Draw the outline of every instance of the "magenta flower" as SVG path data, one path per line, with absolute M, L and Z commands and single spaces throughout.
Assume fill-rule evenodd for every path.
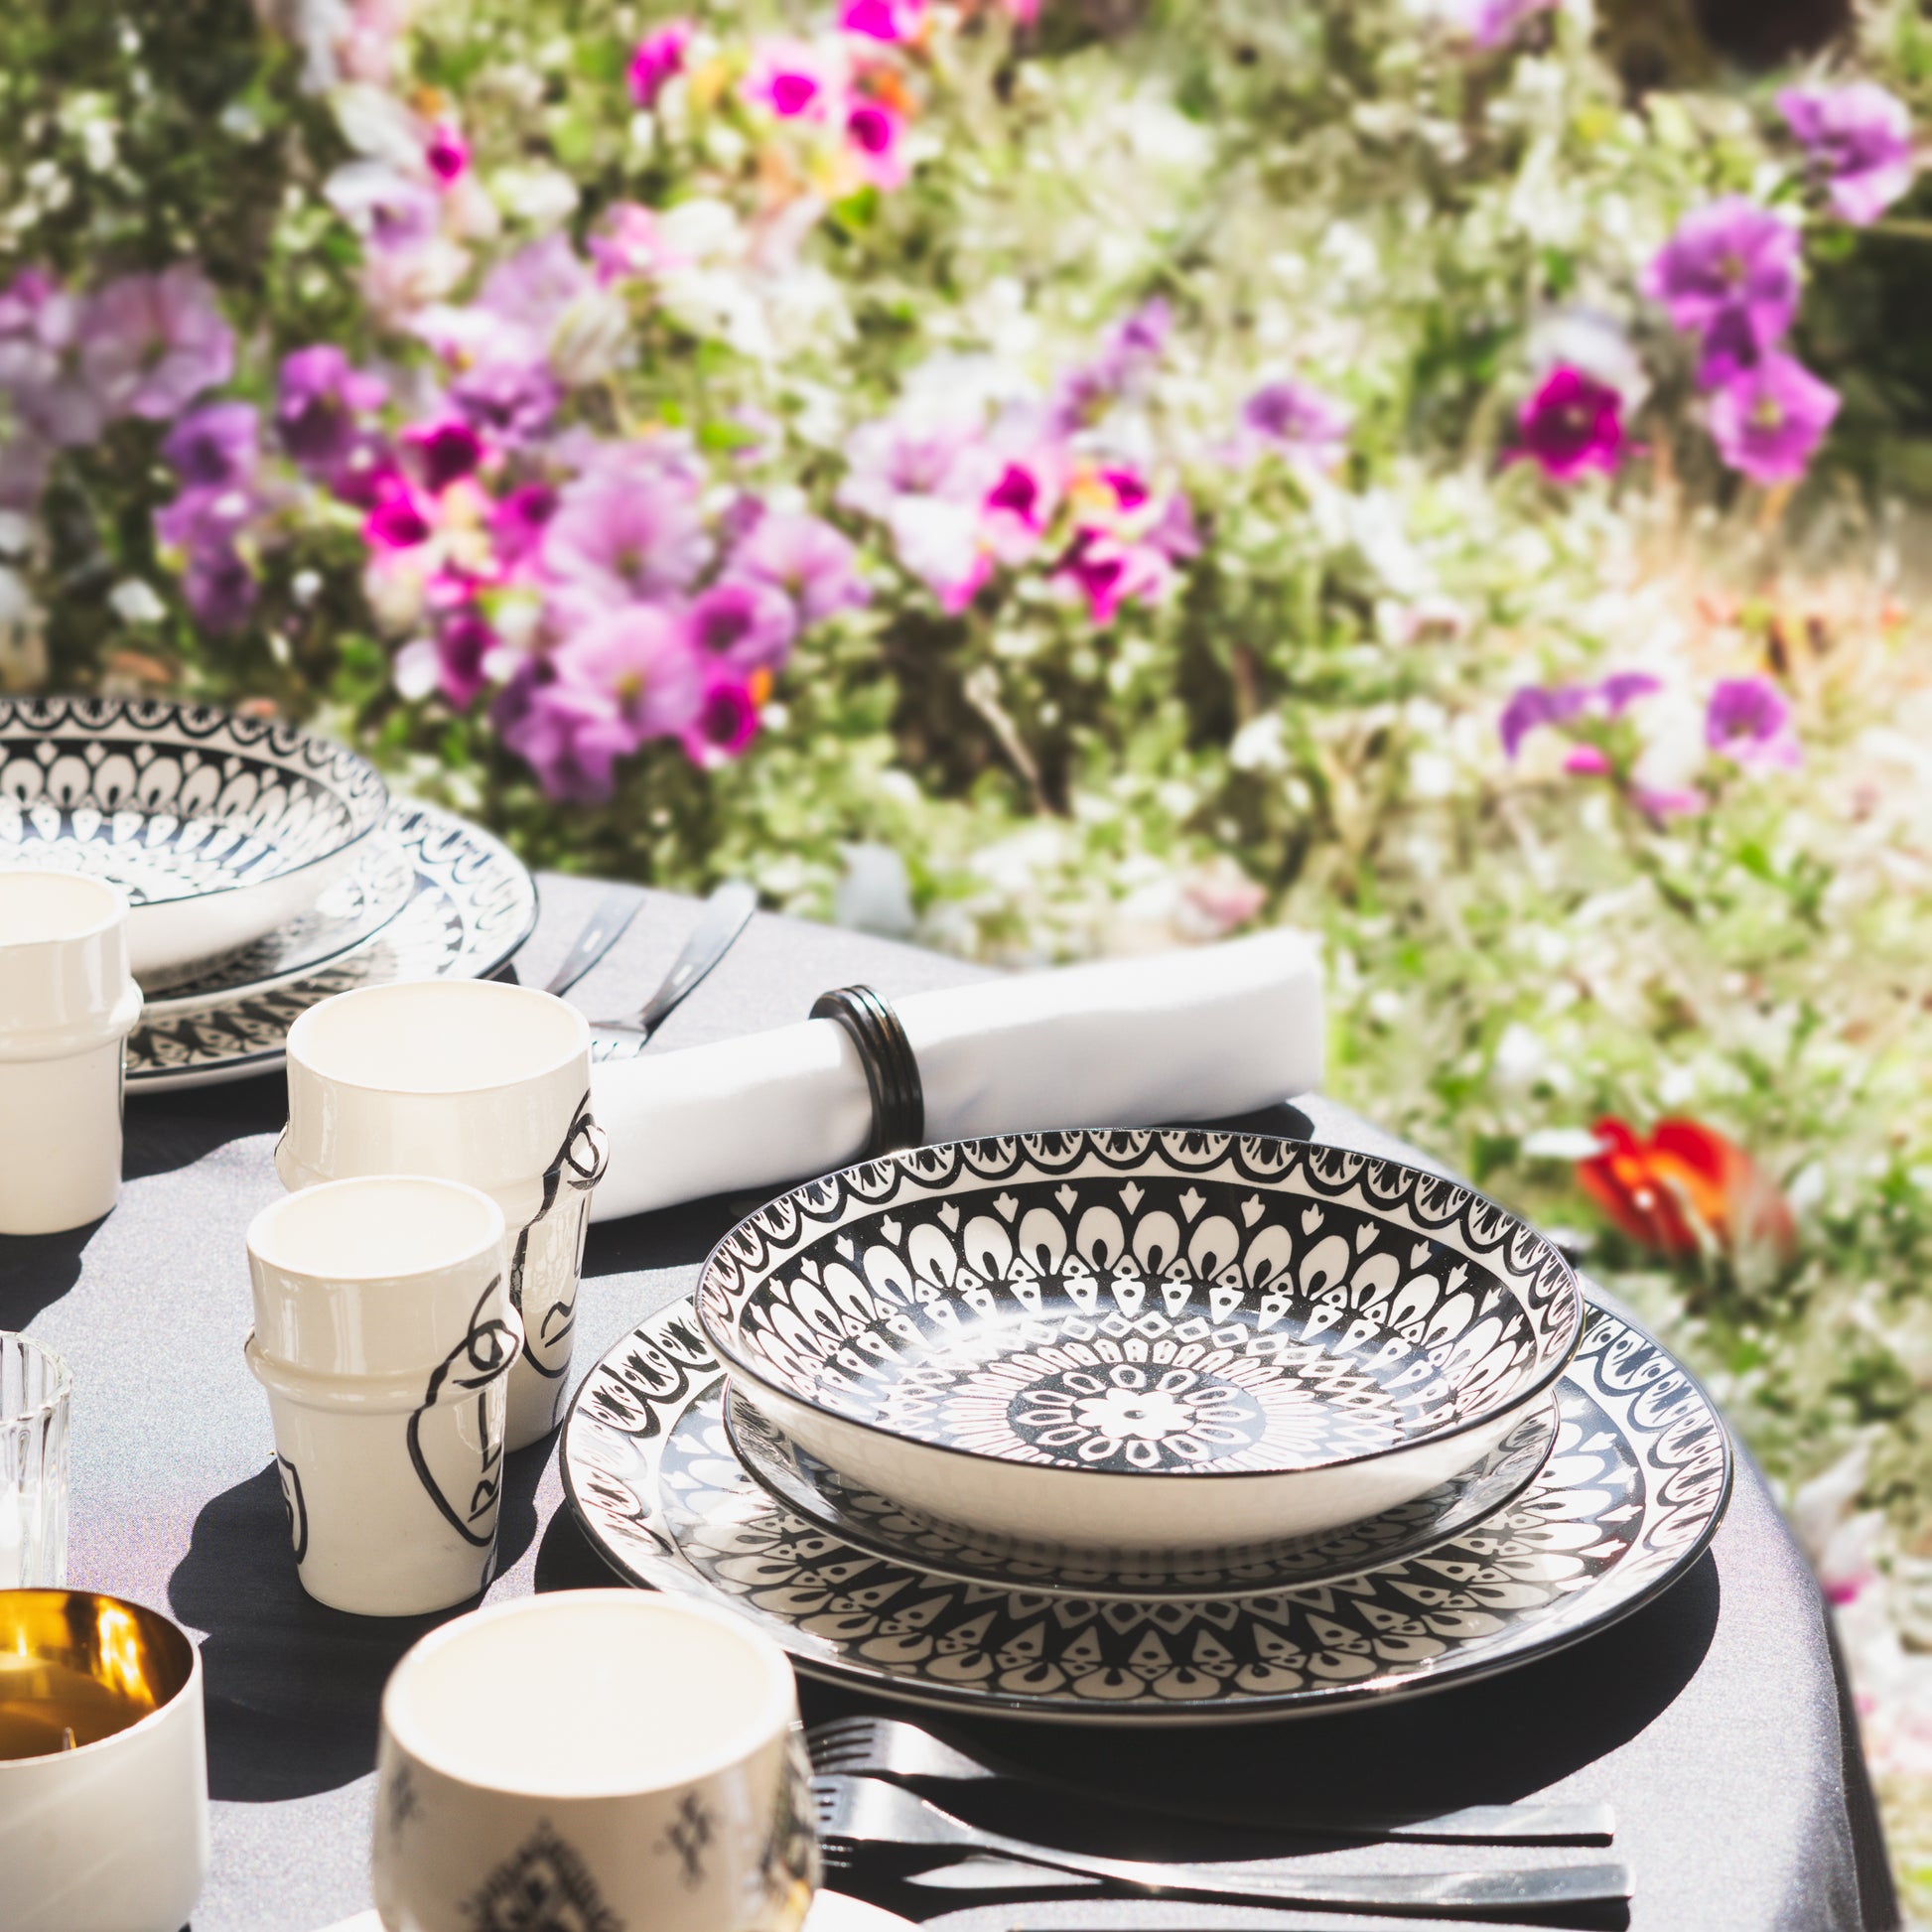
M 831 115 L 838 89 L 826 59 L 806 43 L 784 39 L 767 39 L 756 45 L 751 69 L 740 88 L 746 101 L 764 107 L 778 119 L 803 119 L 821 123 Z
M 1714 688 L 1707 708 L 1705 737 L 1710 749 L 1746 769 L 1761 772 L 1775 767 L 1791 768 L 1802 762 L 1802 752 L 1793 729 L 1789 704 L 1769 678 L 1760 675 L 1722 681 Z
M 414 459 L 424 486 L 433 494 L 439 494 L 453 483 L 475 474 L 484 458 L 484 447 L 476 430 L 467 421 L 447 419 L 414 426 L 403 433 L 403 443 Z
M 638 43 L 626 69 L 626 80 L 632 100 L 640 108 L 652 108 L 665 83 L 682 69 L 686 53 L 695 30 L 694 24 L 689 18 L 679 17 L 663 24 Z
M 1861 81 L 1837 88 L 1795 88 L 1782 91 L 1777 98 L 1780 112 L 1817 172 L 1826 179 L 1830 206 L 1845 221 L 1865 226 L 1908 191 L 1916 174 L 1911 119 L 1905 104 L 1873 81 Z
M 1518 416 L 1520 443 L 1505 460 L 1530 458 L 1553 480 L 1569 483 L 1591 470 L 1613 473 L 1621 457 L 1625 443 L 1619 391 L 1569 365 L 1558 365 L 1520 408 Z
M 103 418 L 101 401 L 80 368 L 80 303 L 43 271 L 29 269 L 21 273 L 0 295 L 0 395 L 11 404 L 18 426 L 46 444 L 73 447 L 89 444 L 99 435 Z M 24 444 L 30 438 L 17 434 L 15 441 Z
M 1742 369 L 1712 396 L 1708 424 L 1724 463 L 1762 483 L 1792 483 L 1803 476 L 1813 453 L 1839 410 L 1839 394 L 1786 354 L 1770 350 L 1752 367 Z
M 380 378 L 353 369 L 341 347 L 323 343 L 291 353 L 281 365 L 275 414 L 276 429 L 283 448 L 298 464 L 313 472 L 327 472 L 342 464 L 365 434 L 357 419 L 378 409 L 386 399 L 386 386 Z
M 1279 380 L 1261 386 L 1245 401 L 1240 414 L 1240 430 L 1249 454 L 1256 444 L 1283 452 L 1292 462 L 1323 471 L 1332 469 L 1344 453 L 1349 421 L 1347 413 L 1320 391 L 1295 380 Z
M 754 684 L 729 667 L 715 666 L 706 684 L 696 715 L 680 736 L 687 756 L 701 767 L 712 768 L 736 759 L 749 747 L 759 726 L 759 707 Z M 763 682 L 761 674 L 753 674 L 758 683 Z
M 465 610 L 437 630 L 434 639 L 440 691 L 453 708 L 466 711 L 483 691 L 487 682 L 484 664 L 500 643 L 491 627 L 473 611 Z
M 431 512 L 402 477 L 390 472 L 375 483 L 360 534 L 371 549 L 389 551 L 413 548 L 427 541 L 434 529 Z
M 1728 197 L 1687 215 L 1644 273 L 1643 292 L 1664 305 L 1675 329 L 1722 338 L 1733 357 L 1764 351 L 1782 338 L 1797 311 L 1800 240 L 1797 231 L 1769 211 L 1740 197 Z
M 774 512 L 762 516 L 737 546 L 730 563 L 731 575 L 759 580 L 780 589 L 791 598 L 804 624 L 810 626 L 844 609 L 864 607 L 871 594 L 857 570 L 855 548 L 841 532 L 819 518 L 803 512 Z
M 1525 23 L 1535 16 L 1553 10 L 1557 0 L 1464 0 L 1457 10 L 1461 28 L 1476 47 L 1492 51 L 1513 41 Z
M 254 472 L 258 452 L 259 413 L 253 405 L 239 402 L 219 402 L 191 412 L 177 423 L 162 444 L 161 453 L 186 487 L 219 488 L 248 482 Z
M 1594 684 L 1520 687 L 1507 702 L 1499 721 L 1499 734 L 1506 757 L 1513 762 L 1530 732 L 1546 727 L 1563 728 L 1589 714 L 1617 718 L 1639 700 L 1662 690 L 1661 680 L 1646 672 L 1615 673 Z M 1607 756 L 1597 746 L 1583 744 L 1573 747 L 1566 758 L 1565 768 L 1578 774 L 1600 774 L 1612 769 Z
M 654 469 L 635 471 L 609 470 L 581 477 L 564 488 L 541 537 L 540 559 L 566 605 L 579 617 L 685 589 L 704 567 L 711 549 L 695 491 L 680 476 Z
M 695 598 L 685 617 L 690 642 L 705 658 L 724 660 L 742 674 L 778 669 L 787 658 L 798 624 L 790 600 L 772 585 L 756 581 L 726 579 Z
M 910 172 L 903 153 L 904 119 L 882 101 L 861 98 L 851 105 L 846 115 L 846 141 L 865 181 L 882 192 L 893 192 L 903 186 Z
M 444 186 L 451 186 L 467 172 L 471 164 L 471 150 L 458 129 L 451 123 L 438 123 L 431 131 L 424 148 L 424 162 L 431 175 Z
M 842 32 L 888 44 L 897 44 L 917 39 L 925 23 L 925 0 L 846 0 L 840 11 L 839 25 Z
M 557 491 L 547 483 L 535 483 L 521 485 L 499 500 L 490 511 L 490 526 L 497 557 L 506 565 L 515 565 L 537 552 L 544 530 L 555 511 L 558 499 Z
M 213 289 L 198 269 L 180 263 L 161 274 L 124 276 L 106 285 L 86 302 L 79 323 L 80 352 L 87 379 L 109 414 L 166 420 L 180 413 L 199 393 L 227 381 L 234 370 L 234 337 L 217 306 Z
M 1085 528 L 1076 531 L 1071 545 L 1053 575 L 1085 597 L 1092 621 L 1102 626 L 1112 621 L 1122 604 L 1131 601 L 1153 603 L 1167 590 L 1173 574 L 1166 554 L 1149 544 L 1123 541 L 1099 529 Z
M 538 694 L 548 746 L 534 762 L 556 769 L 572 766 L 595 795 L 609 795 L 615 763 L 652 737 L 679 736 L 695 721 L 704 697 L 700 669 L 674 617 L 657 605 L 634 605 L 603 615 L 571 635 L 549 657 L 556 679 Z

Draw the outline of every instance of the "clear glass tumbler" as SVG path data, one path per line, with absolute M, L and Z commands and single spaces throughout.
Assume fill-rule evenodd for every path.
M 0 1329 L 0 1587 L 64 1587 L 66 1581 L 69 1474 L 68 1435 L 71 1375 L 61 1355 L 24 1335 Z

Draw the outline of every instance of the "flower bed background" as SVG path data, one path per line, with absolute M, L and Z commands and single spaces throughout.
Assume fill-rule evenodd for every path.
M 369 745 L 402 783 L 485 817 L 537 862 L 694 886 L 742 873 L 775 903 L 1014 961 L 1210 938 L 1253 922 L 1304 921 L 1329 941 L 1336 1090 L 1554 1226 L 1695 1358 L 1782 1489 L 1841 1612 L 1900 1871 L 1932 1911 L 1932 653 L 1915 571 L 1932 418 L 1932 225 L 1912 188 L 1932 35 L 1910 6 L 1752 12 L 1753 55 L 1842 28 L 1805 65 L 1734 73 L 1675 7 L 1497 0 L 850 0 L 672 17 L 589 0 L 160 0 L 120 7 L 32 2 L 0 17 L 0 682 L 185 692 L 306 716 Z

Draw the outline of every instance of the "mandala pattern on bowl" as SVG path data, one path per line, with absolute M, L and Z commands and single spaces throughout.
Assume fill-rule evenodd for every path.
M 1471 1528 L 1523 1493 L 1549 1456 L 1557 1426 L 1554 1406 L 1524 1419 L 1498 1447 L 1448 1484 L 1363 1521 L 1208 1563 L 1150 1551 L 1141 1562 L 1110 1564 L 1087 1552 L 1051 1548 L 955 1525 L 876 1494 L 830 1468 L 788 1440 L 735 1390 L 727 1390 L 721 1407 L 735 1457 L 777 1502 L 861 1550 L 966 1581 L 1051 1594 L 1166 1598 L 1250 1594 L 1328 1582 L 1426 1550 Z
M 683 1303 L 643 1321 L 592 1371 L 573 1408 L 562 1447 L 567 1495 L 595 1545 L 631 1582 L 729 1603 L 776 1639 L 802 1669 L 914 1703 L 1085 1722 L 1223 1722 L 1288 1715 L 1478 1677 L 1564 1646 L 1630 1612 L 1682 1574 L 1710 1543 L 1729 1492 L 1730 1460 L 1725 1429 L 1694 1377 L 1639 1327 L 1592 1309 L 1578 1352 L 1557 1386 L 1558 1437 L 1550 1459 L 1520 1498 L 1450 1542 L 1328 1584 L 1249 1595 L 1155 1601 L 1100 1595 L 1083 1598 L 963 1581 L 858 1548 L 783 1507 L 737 1460 L 719 1409 L 723 1370 Z
M 379 827 L 387 807 L 384 781 L 359 754 L 285 724 L 166 701 L 56 697 L 0 699 L 0 864 L 84 872 L 116 884 L 134 904 L 155 902 L 263 883 L 335 854 Z
M 1408 1447 L 1508 1409 L 1557 1374 L 1575 1336 L 1581 1304 L 1573 1275 L 1553 1248 L 1512 1216 L 1437 1175 L 1299 1143 L 1194 1132 L 1051 1134 L 918 1150 L 863 1165 L 783 1196 L 741 1225 L 712 1255 L 698 1294 L 706 1331 L 737 1369 L 820 1410 L 911 1440 L 1010 1461 L 1118 1472 L 1211 1473 L 1308 1469 Z

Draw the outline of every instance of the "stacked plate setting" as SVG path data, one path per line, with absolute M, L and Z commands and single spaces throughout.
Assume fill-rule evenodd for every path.
M 145 998 L 142 1023 L 126 1041 L 126 1082 L 138 1091 L 232 1079 L 280 1065 L 287 1029 L 302 1011 L 334 993 L 399 979 L 486 976 L 501 967 L 532 930 L 538 901 L 530 875 L 496 840 L 446 811 L 391 801 L 380 774 L 353 751 L 282 723 L 167 701 L 54 697 L 0 699 L 0 867 L 44 867 L 106 879 L 128 897 L 130 961 Z
M 1348 1150 L 1257 1136 L 1138 1131 L 1046 1134 L 925 1148 L 864 1164 L 785 1194 L 739 1225 L 709 1257 L 695 1299 L 644 1321 L 586 1382 L 565 1435 L 565 1482 L 594 1543 L 633 1581 L 728 1599 L 778 1636 L 801 1666 L 903 1699 L 1050 1718 L 1216 1720 L 1281 1715 L 1497 1669 L 1578 1637 L 1646 1600 L 1704 1549 L 1728 1489 L 1724 1430 L 1696 1382 L 1639 1328 L 1587 1305 L 1575 1275 L 1551 1243 L 1501 1208 L 1447 1178 Z

